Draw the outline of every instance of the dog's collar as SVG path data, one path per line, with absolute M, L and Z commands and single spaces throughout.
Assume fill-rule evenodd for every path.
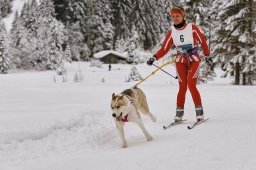
M 124 115 L 126 116 L 119 118 L 121 117 L 117 117 L 116 119 L 117 121 L 128 122 L 128 114 Z
M 124 122 L 128 122 L 128 114 L 127 114 L 123 117 L 122 117 L 120 121 Z

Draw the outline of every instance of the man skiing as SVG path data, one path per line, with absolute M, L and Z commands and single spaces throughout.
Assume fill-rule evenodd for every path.
M 177 122 L 181 121 L 184 114 L 184 108 L 186 92 L 188 87 L 191 93 L 195 107 L 197 121 L 204 120 L 204 114 L 200 94 L 196 86 L 199 74 L 199 70 L 200 64 L 201 59 L 197 51 L 197 47 L 198 41 L 201 45 L 205 56 L 209 56 L 210 52 L 205 38 L 201 32 L 196 25 L 186 22 L 185 17 L 185 12 L 183 8 L 179 6 L 171 8 L 170 14 L 174 23 L 170 30 L 167 34 L 161 48 L 150 58 L 148 59 L 147 64 L 152 65 L 154 61 L 159 59 L 163 57 L 170 49 L 173 45 L 177 48 L 177 53 L 172 61 L 176 62 L 176 69 L 179 82 L 179 90 L 177 96 L 177 102 L 176 115 L 174 119 L 176 123 Z M 211 63 L 213 59 L 206 57 L 205 59 L 207 63 Z

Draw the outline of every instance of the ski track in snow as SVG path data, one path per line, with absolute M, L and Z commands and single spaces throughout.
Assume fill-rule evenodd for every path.
M 25 161 L 23 160 L 37 159 L 41 157 L 52 157 L 52 158 L 67 154 L 71 152 L 88 152 L 106 147 L 110 147 L 106 145 L 111 142 L 116 135 L 116 131 L 113 130 L 113 123 L 111 120 L 107 125 L 106 122 L 107 119 L 103 116 L 95 117 L 90 115 L 99 115 L 99 113 L 91 111 L 91 112 L 84 113 L 70 119 L 64 120 L 57 120 L 50 122 L 46 122 L 39 124 L 31 126 L 16 127 L 12 129 L 11 128 L 5 129 L 5 131 L 0 133 L 1 138 L 0 141 L 0 149 L 1 153 L 0 162 L 11 161 L 16 160 Z

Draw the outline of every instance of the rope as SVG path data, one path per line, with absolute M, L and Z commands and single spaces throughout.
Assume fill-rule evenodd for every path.
M 155 70 L 145 78 L 133 86 L 132 88 L 135 88 L 136 87 L 147 79 L 151 76 L 155 74 L 156 72 L 160 70 L 165 71 L 161 69 L 167 65 L 172 63 L 172 61 L 169 61 L 167 62 L 160 66 L 158 68 L 158 65 L 156 70 Z

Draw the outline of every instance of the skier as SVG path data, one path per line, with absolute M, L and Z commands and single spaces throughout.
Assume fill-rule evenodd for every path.
M 185 12 L 183 8 L 179 6 L 176 6 L 171 9 L 170 13 L 172 20 L 174 24 L 170 29 L 166 36 L 161 48 L 150 58 L 148 59 L 147 64 L 152 65 L 154 61 L 159 59 L 163 57 L 170 49 L 173 45 L 177 48 L 177 53 L 173 59 L 176 64 L 176 69 L 179 82 L 179 90 L 177 96 L 177 102 L 176 115 L 174 119 L 176 123 L 177 122 L 181 121 L 184 114 L 184 108 L 186 92 L 188 87 L 191 93 L 195 107 L 197 121 L 204 120 L 204 115 L 203 108 L 201 99 L 200 94 L 196 86 L 197 81 L 199 74 L 199 70 L 201 58 L 200 57 L 197 50 L 197 46 L 198 42 L 202 45 L 203 52 L 206 57 L 205 59 L 208 64 L 212 64 L 212 60 L 209 56 L 210 52 L 205 38 L 204 36 L 196 25 L 186 22 L 185 17 Z

